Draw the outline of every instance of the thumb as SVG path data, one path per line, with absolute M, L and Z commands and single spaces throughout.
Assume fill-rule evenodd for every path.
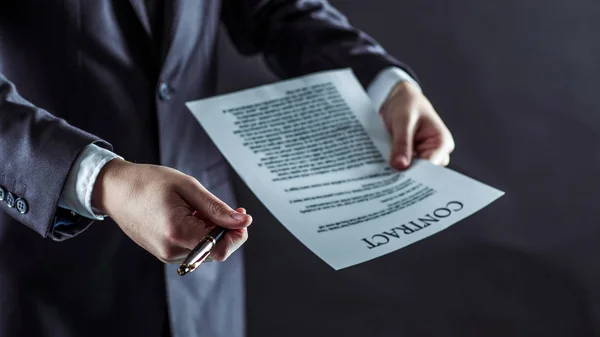
M 228 247 L 223 248 L 219 243 L 215 250 L 205 260 L 205 262 L 211 262 L 216 260 L 214 259 L 218 259 L 222 260 L 232 253 L 229 251 L 233 251 L 239 247 L 238 245 L 231 245 Z M 247 238 L 247 229 L 238 229 L 233 231 L 226 232 L 226 238 L 228 235 L 232 237 L 227 239 L 231 242 L 244 242 Z M 246 214 L 246 210 L 240 207 L 235 210 L 241 213 Z M 221 250 L 220 252 L 217 250 Z
M 395 168 L 401 170 L 409 167 L 413 154 L 413 142 L 417 121 L 417 113 L 412 111 L 408 111 L 403 113 L 397 114 L 396 119 L 395 117 L 391 126 L 392 136 L 392 149 L 390 159 L 390 165 Z
M 225 228 L 232 229 L 243 228 L 249 226 L 253 220 L 251 216 L 234 210 L 214 195 L 204 188 L 199 182 L 192 178 L 190 183 L 184 183 L 179 190 L 179 192 L 184 200 L 189 203 L 191 207 L 199 213 L 198 216 L 212 224 Z

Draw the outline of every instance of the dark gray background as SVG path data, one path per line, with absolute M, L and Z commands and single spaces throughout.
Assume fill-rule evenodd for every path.
M 596 95 L 600 73 L 600 2 L 596 0 L 516 0 L 493 1 L 471 0 L 355 0 L 334 2 L 356 25 L 371 34 L 393 54 L 415 70 L 426 93 L 453 133 L 457 144 L 450 167 L 505 191 L 506 195 L 488 208 L 432 237 L 374 261 L 336 272 L 315 256 L 269 215 L 244 186 L 240 185 L 241 203 L 256 217 L 246 249 L 248 330 L 252 336 L 600 336 L 600 207 L 598 195 L 600 166 L 600 102 Z M 227 92 L 275 80 L 259 59 L 241 59 L 225 39 L 222 44 L 221 92 Z

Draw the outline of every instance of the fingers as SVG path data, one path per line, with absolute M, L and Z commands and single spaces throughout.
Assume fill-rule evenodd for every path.
M 442 144 L 433 147 L 422 149 L 417 148 L 417 155 L 419 158 L 427 160 L 436 165 L 447 166 L 450 162 L 450 155 L 452 151 L 450 146 Z
M 403 85 L 399 84 L 394 90 L 380 111 L 385 124 L 392 136 L 392 148 L 390 158 L 390 164 L 393 168 L 401 170 L 408 168 L 413 157 L 418 157 L 427 159 L 438 165 L 448 165 L 450 160 L 450 154 L 454 149 L 454 141 L 450 132 L 431 104 L 419 89 L 415 91 L 415 87 L 409 84 Z
M 181 187 L 180 192 L 185 201 L 189 203 L 191 207 L 199 212 L 202 218 L 221 227 L 231 229 L 237 229 L 246 227 L 250 225 L 252 221 L 252 216 L 234 210 L 207 190 L 198 182 L 194 179 L 190 177 Z
M 450 159 L 450 155 L 454 148 L 454 141 L 450 132 L 431 105 L 427 104 L 419 110 L 399 112 L 394 121 L 392 135 L 393 142 L 392 146 L 391 163 L 392 167 L 402 170 L 408 168 L 411 158 L 416 157 L 428 160 L 437 165 L 448 166 Z
M 417 111 L 411 112 L 397 113 L 395 117 L 392 121 L 392 150 L 390 160 L 390 165 L 395 168 L 401 170 L 408 168 L 411 162 L 413 155 L 413 142 L 418 119 L 418 115 Z
M 450 132 L 444 124 L 439 118 L 431 118 L 424 120 L 421 130 L 418 130 L 416 139 L 419 139 L 418 144 L 416 147 L 417 157 L 428 160 L 434 164 L 438 165 L 447 166 L 450 161 L 450 155 L 453 151 L 455 146 L 453 138 Z
M 430 161 L 431 162 L 436 165 L 446 166 L 449 164 L 450 160 L 450 156 L 448 152 L 442 148 L 438 148 L 438 149 L 431 150 L 423 152 L 424 153 L 419 153 L 419 158 L 425 159 Z
M 246 228 L 239 229 L 228 229 L 224 236 L 219 241 L 215 247 L 210 251 L 209 260 L 224 261 L 234 252 L 240 247 L 242 246 L 247 239 L 248 233 Z M 190 219 L 186 226 L 188 239 L 184 239 L 179 243 L 188 249 L 188 252 L 196 246 L 200 240 L 206 236 L 214 227 L 214 225 L 209 225 L 197 218 L 194 220 Z M 240 210 L 245 213 L 244 209 Z
M 174 233 L 170 240 L 172 244 L 183 248 L 169 257 L 169 263 L 175 263 L 182 260 L 188 254 L 190 250 L 194 249 L 196 246 L 215 226 L 200 219 L 200 213 L 195 212 L 184 218 L 182 226 L 178 226 L 177 233 Z M 222 238 L 212 250 L 206 262 L 214 260 L 219 261 L 224 261 L 247 240 L 248 234 L 246 228 L 240 229 L 229 229 Z M 235 210 L 245 215 L 246 210 L 243 208 L 239 208 Z
M 246 242 L 248 237 L 247 228 L 242 229 L 230 230 L 226 233 L 224 238 L 220 240 L 216 247 L 212 250 L 210 255 L 206 260 L 207 262 L 216 261 L 223 261 L 225 260 L 242 245 Z M 241 213 L 246 214 L 246 210 L 243 208 L 238 208 L 235 210 Z
M 172 243 L 181 247 L 185 248 L 188 252 L 196 247 L 196 246 L 210 231 L 215 225 L 209 225 L 195 215 L 191 215 L 186 217 L 185 217 L 180 226 L 175 227 L 176 232 L 171 238 Z
M 228 230 L 224 237 L 222 238 L 212 250 L 208 257 L 216 261 L 224 261 L 234 252 L 238 249 L 246 242 L 248 236 L 247 227 L 242 229 L 236 229 Z

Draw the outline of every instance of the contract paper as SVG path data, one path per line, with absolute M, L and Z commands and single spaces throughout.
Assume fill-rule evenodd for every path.
M 503 195 L 503 192 L 449 169 L 417 159 L 408 170 L 397 171 L 388 166 L 392 141 L 370 99 L 350 69 L 343 69 L 318 73 L 242 91 L 187 103 L 189 109 L 242 179 L 273 215 L 298 239 L 308 248 L 336 270 L 358 264 L 392 252 L 428 237 L 452 225 L 486 206 Z

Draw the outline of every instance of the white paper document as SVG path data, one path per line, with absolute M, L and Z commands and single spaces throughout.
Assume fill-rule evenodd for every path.
M 436 233 L 473 214 L 503 195 L 500 191 L 449 169 L 418 160 L 407 170 L 400 172 L 392 169 L 388 164 L 392 140 L 363 88 L 349 69 L 319 73 L 229 94 L 187 103 L 190 110 L 238 174 L 267 208 L 295 237 L 336 270 L 354 265 L 397 250 Z

